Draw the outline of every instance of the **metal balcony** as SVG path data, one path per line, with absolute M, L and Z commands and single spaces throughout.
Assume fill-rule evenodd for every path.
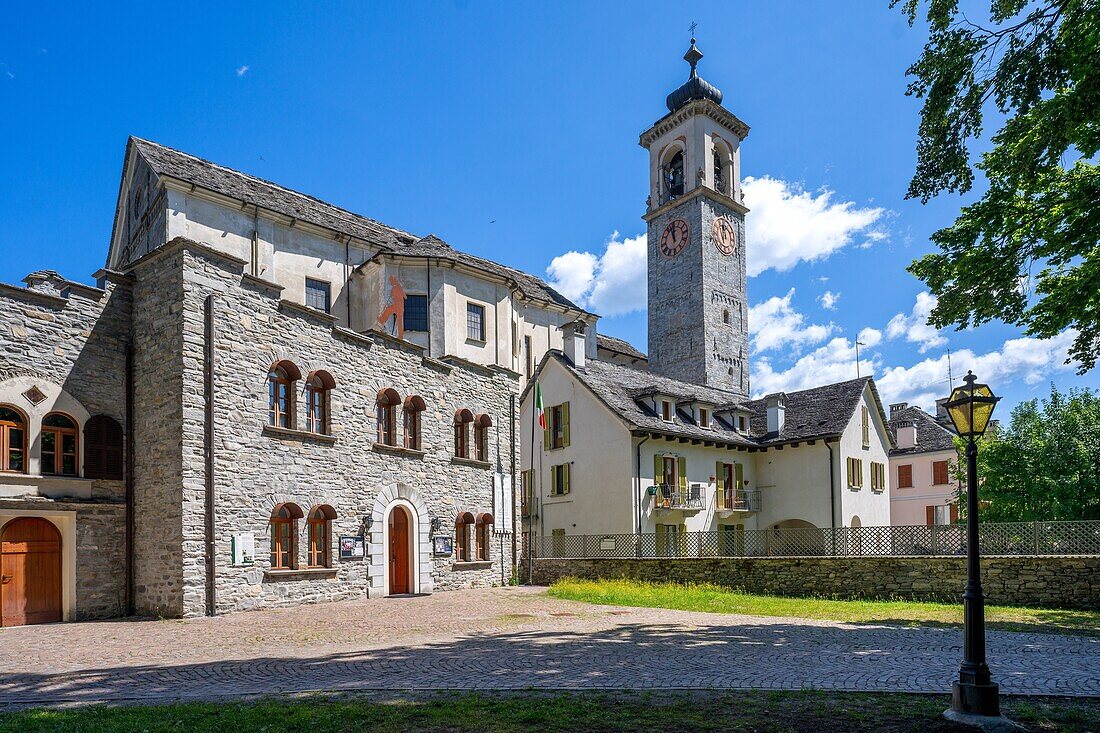
M 762 501 L 760 491 L 737 490 L 724 490 L 720 489 L 716 491 L 715 510 L 719 512 L 732 512 L 757 513 L 761 511 Z
M 703 486 L 699 484 L 693 484 L 686 490 L 681 490 L 676 486 L 668 484 L 657 484 L 654 499 L 654 508 L 658 510 L 668 510 L 699 511 L 705 508 L 705 496 Z

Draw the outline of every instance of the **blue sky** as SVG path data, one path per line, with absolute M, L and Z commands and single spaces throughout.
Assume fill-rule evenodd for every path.
M 1000 323 L 965 332 L 933 331 L 923 321 L 931 300 L 905 266 L 930 248 L 927 235 L 952 221 L 963 198 L 947 196 L 928 205 L 902 200 L 913 169 L 918 102 L 904 96 L 904 70 L 917 56 L 925 37 L 882 3 L 479 3 L 329 3 L 307 10 L 288 3 L 188 3 L 161 7 L 7 6 L 0 32 L 0 280 L 16 283 L 30 271 L 49 268 L 83 281 L 104 262 L 127 134 L 146 137 L 308 193 L 419 234 L 435 233 L 455 246 L 550 278 L 605 317 L 599 328 L 645 348 L 643 214 L 648 162 L 637 136 L 664 113 L 664 96 L 685 80 L 688 25 L 697 20 L 702 75 L 725 92 L 725 105 L 753 128 L 741 151 L 749 215 L 750 300 L 754 333 L 753 392 L 794 389 L 856 376 L 853 340 L 861 337 L 861 370 L 874 372 L 885 400 L 906 399 L 925 405 L 947 389 L 947 351 L 957 378 L 971 367 L 1006 397 L 1005 408 L 1058 386 L 1100 386 L 1096 373 L 1080 377 L 1062 363 L 1069 335 L 1042 343 Z

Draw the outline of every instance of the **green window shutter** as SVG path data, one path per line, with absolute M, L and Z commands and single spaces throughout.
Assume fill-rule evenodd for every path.
M 544 412 L 544 420 L 545 424 L 544 429 L 544 450 L 549 450 L 551 445 L 551 436 L 552 410 L 547 408 Z
M 571 464 L 567 463 L 560 467 L 564 470 L 563 481 L 563 494 L 567 494 L 570 493 L 571 485 Z
M 725 464 L 717 460 L 715 470 L 715 481 L 716 487 L 719 492 L 724 488 L 723 482 L 724 476 L 724 468 Z
M 744 467 L 742 463 L 735 463 L 735 474 L 736 490 L 741 491 L 744 487 L 743 479 L 744 473 Z
M 659 484 L 663 482 L 663 456 L 657 453 L 654 457 L 654 477 L 653 484 Z
M 666 536 L 666 527 L 662 524 L 655 524 L 655 540 L 656 552 L 659 556 L 665 554 Z
M 561 411 L 563 426 L 563 447 L 568 447 L 570 444 L 570 402 L 564 402 L 561 406 Z
M 680 492 L 686 492 L 687 488 L 687 482 L 686 457 L 678 457 L 677 461 L 678 463 L 678 479 Z
M 558 493 L 557 488 L 557 476 L 558 466 L 552 465 L 550 469 L 550 473 L 551 493 L 553 495 Z

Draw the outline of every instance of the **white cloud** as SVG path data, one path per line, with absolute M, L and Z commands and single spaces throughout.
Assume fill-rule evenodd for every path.
M 973 370 L 983 381 L 995 384 L 1021 380 L 1030 385 L 1048 378 L 1052 372 L 1073 370 L 1076 366 L 1064 364 L 1077 333 L 1071 329 L 1049 339 L 1023 337 L 1005 341 L 1000 348 L 981 354 L 966 349 L 950 353 L 950 363 L 955 385 L 959 385 L 967 370 Z M 903 400 L 929 409 L 939 397 L 948 395 L 948 354 L 926 359 L 910 366 L 886 366 L 881 356 L 872 350 L 878 330 L 864 328 L 858 338 L 868 345 L 860 351 L 859 373 L 864 376 L 873 374 L 884 405 Z M 753 365 L 752 382 L 754 396 L 758 396 L 778 391 L 793 391 L 856 378 L 854 343 L 838 336 L 810 353 L 804 355 L 786 369 L 776 370 L 767 358 L 757 359 Z
M 865 347 L 872 348 L 879 344 L 882 339 L 882 334 L 879 330 L 868 327 L 861 330 L 857 336 L 857 340 Z
M 829 310 L 835 310 L 836 306 L 841 294 L 830 291 L 825 291 L 818 299 L 824 309 Z
M 757 353 L 788 346 L 794 347 L 795 351 L 800 351 L 801 347 L 818 343 L 826 339 L 835 329 L 835 325 L 806 324 L 804 316 L 792 307 L 791 301 L 796 289 L 792 288 L 784 297 L 776 296 L 749 308 L 748 321 L 753 341 L 753 352 Z
M 936 329 L 928 324 L 928 318 L 932 310 L 937 305 L 937 299 L 926 291 L 918 292 L 911 314 L 897 313 L 889 322 L 886 327 L 886 336 L 889 340 L 903 335 L 907 341 L 919 344 L 919 353 L 924 353 L 930 349 L 947 344 L 947 339 Z
M 799 185 L 766 176 L 760 178 L 748 177 L 743 182 L 746 203 L 753 211 L 747 218 L 748 258 L 747 270 L 750 277 L 771 268 L 781 271 L 789 270 L 801 261 L 813 261 L 824 258 L 850 244 L 870 245 L 887 237 L 883 231 L 874 227 L 887 212 L 882 207 L 859 207 L 853 202 L 833 202 L 833 191 L 822 188 L 815 194 L 803 190 Z
M 604 252 L 599 256 L 586 252 L 570 251 L 553 259 L 547 270 L 552 285 L 570 300 L 603 316 L 614 316 L 645 309 L 647 300 L 646 261 L 647 236 L 643 234 L 622 240 L 616 230 L 605 244 Z
M 250 69 L 250 65 L 242 65 L 236 69 L 236 75 L 239 77 L 243 77 Z

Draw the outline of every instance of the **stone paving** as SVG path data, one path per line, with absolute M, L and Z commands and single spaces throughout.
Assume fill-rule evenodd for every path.
M 945 693 L 958 670 L 962 636 L 958 629 L 911 628 L 591 605 L 551 599 L 538 587 L 443 592 L 426 597 L 353 601 L 178 621 L 114 621 L 0 629 L 0 706 L 179 699 L 200 699 L 310 691 L 479 689 L 822 689 Z M 1100 639 L 1054 635 L 988 632 L 988 652 L 995 677 L 1007 694 L 1100 696 Z

